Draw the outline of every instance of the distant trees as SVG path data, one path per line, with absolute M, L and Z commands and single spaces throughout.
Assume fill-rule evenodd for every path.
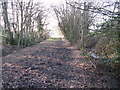
M 6 2 L 2 1 L 1 4 L 2 2 L 2 15 L 4 23 L 3 40 L 5 43 L 14 44 L 18 45 L 18 46 L 22 45 L 26 46 L 32 44 L 34 44 L 36 42 L 40 42 L 42 39 L 43 41 L 42 37 L 47 38 L 46 35 L 47 37 L 47 31 L 46 33 L 43 27 L 44 27 L 44 19 L 45 17 L 44 12 L 45 12 L 44 8 L 41 3 L 33 3 L 33 1 L 31 1 L 31 0 L 27 2 L 13 0 L 10 2 Z M 43 32 L 42 33 L 42 34 L 39 33 Z

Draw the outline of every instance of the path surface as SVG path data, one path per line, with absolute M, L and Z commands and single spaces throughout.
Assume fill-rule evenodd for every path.
M 96 70 L 92 65 L 90 61 L 83 56 L 80 56 L 79 54 L 80 52 L 73 47 L 71 47 L 67 41 L 62 41 L 58 40 L 60 41 L 46 41 L 21 50 L 13 54 L 8 55 L 4 57 L 3 58 L 3 86 L 9 88 L 18 88 L 18 87 L 22 88 L 26 87 L 24 88 L 94 88 L 92 87 L 99 88 L 105 88 L 109 87 L 113 88 L 116 87 L 115 81 L 104 72 L 104 73 L 101 72 Z

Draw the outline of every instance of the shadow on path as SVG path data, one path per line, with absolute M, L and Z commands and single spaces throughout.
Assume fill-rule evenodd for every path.
M 51 41 L 43 43 L 30 47 L 32 48 L 25 49 L 16 54 L 12 54 L 3 58 L 3 87 L 6 88 L 51 88 L 102 88 L 113 87 L 113 84 L 115 88 L 116 87 L 113 83 L 115 82 L 113 81 L 112 85 L 107 82 L 106 80 L 111 79 L 107 77 L 106 78 L 104 74 L 100 76 L 101 75 L 97 76 L 96 75 L 94 72 L 94 68 L 88 60 L 86 60 L 86 58 L 81 59 L 81 58 L 73 55 L 73 52 L 76 50 L 73 48 L 68 48 L 69 46 L 67 42 L 63 41 L 54 41 L 50 42 Z M 29 54 L 25 54 L 28 50 Z

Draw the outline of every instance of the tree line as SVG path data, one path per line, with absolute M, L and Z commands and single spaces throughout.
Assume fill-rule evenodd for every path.
M 116 1 L 102 2 L 101 1 L 101 5 L 99 1 L 98 3 L 92 2 L 84 2 L 78 1 L 80 2 L 70 1 L 66 1 L 66 3 L 59 6 L 53 6 L 53 8 L 59 23 L 59 26 L 64 35 L 66 39 L 68 39 L 71 44 L 77 46 L 78 48 L 86 51 L 87 50 L 92 49 L 91 51 L 96 53 L 99 55 L 100 55 L 105 58 L 110 59 L 117 63 L 120 62 L 120 1 L 118 0 L 114 0 Z M 98 16 L 102 17 L 103 22 L 96 23 L 95 21 L 98 19 L 100 19 L 96 17 Z M 91 28 L 91 27 L 95 27 L 96 28 Z
M 43 7 L 42 3 L 35 3 L 31 0 L 27 2 L 27 1 L 12 0 L 11 2 L 3 1 L 1 1 L 2 20 L 0 21 L 4 22 L 3 25 L 4 25 L 2 31 L 2 39 L 4 44 L 18 45 L 19 46 L 21 45 L 26 46 L 42 41 L 48 38 L 48 32 L 44 29 L 46 17 L 44 6 Z

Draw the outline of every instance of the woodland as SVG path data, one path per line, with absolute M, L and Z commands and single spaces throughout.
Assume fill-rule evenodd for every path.
M 119 88 L 120 86 L 120 0 L 114 0 L 94 2 L 67 0 L 63 3 L 58 6 L 52 5 L 50 9 L 54 10 L 55 17 L 58 22 L 58 26 L 60 30 L 64 36 L 64 38 L 53 38 L 51 37 L 47 28 L 46 20 L 48 17 L 48 13 L 49 9 L 47 9 L 43 4 L 39 2 L 35 3 L 35 2 L 31 0 L 27 2 L 18 0 L 6 1 L 2 0 L 4 1 L 0 1 L 1 6 L 0 9 L 0 42 L 2 55 L 0 56 L 2 60 L 2 80 L 3 90 L 7 88 Z

